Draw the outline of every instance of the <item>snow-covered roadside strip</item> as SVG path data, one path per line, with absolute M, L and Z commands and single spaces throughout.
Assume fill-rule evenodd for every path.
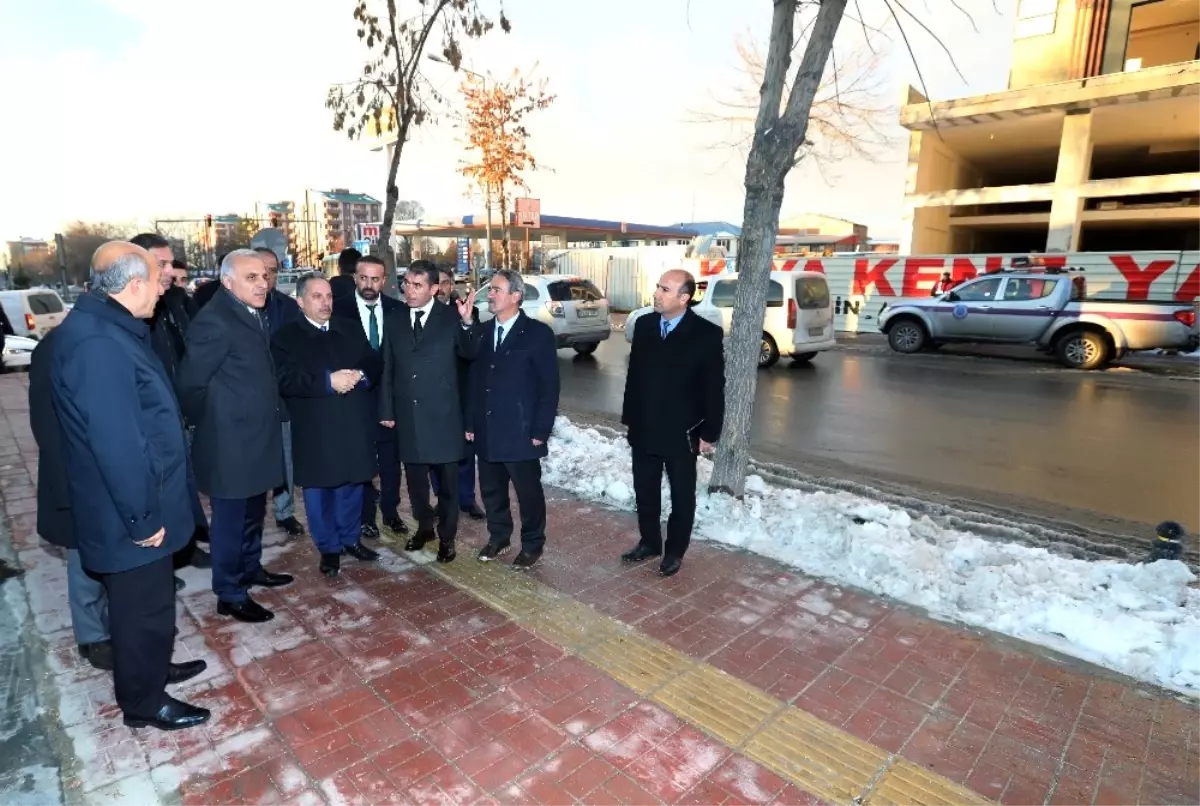
M 696 537 L 752 551 L 832 582 L 855 586 L 923 608 L 935 616 L 989 629 L 1048 647 L 1152 683 L 1194 695 L 1200 694 L 1200 591 L 1188 586 L 1196 579 L 1183 563 L 1162 561 L 1145 565 L 1073 559 L 1028 546 L 985 539 L 971 533 L 942 527 L 925 517 L 914 519 L 908 512 L 848 493 L 807 492 L 769 485 L 756 475 L 748 479 L 745 501 L 706 494 L 712 462 L 700 459 Z M 630 511 L 634 507 L 629 453 L 625 440 L 559 417 L 544 464 L 544 481 L 584 498 Z M 669 498 L 664 481 L 663 512 L 669 512 Z

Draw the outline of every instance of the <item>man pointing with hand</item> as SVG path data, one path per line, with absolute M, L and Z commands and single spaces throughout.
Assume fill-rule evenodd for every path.
M 459 510 L 457 496 L 458 464 L 465 454 L 465 437 L 456 358 L 474 359 L 477 348 L 477 334 L 472 325 L 475 292 L 452 307 L 437 303 L 434 297 L 440 278 L 438 269 L 428 261 L 418 260 L 408 268 L 405 278 L 405 302 L 388 318 L 383 347 L 383 376 L 380 386 L 380 423 L 395 430 L 400 461 L 405 465 L 409 493 L 418 530 L 405 546 L 407 551 L 419 551 L 436 536 L 439 540 L 438 562 L 449 563 L 456 557 L 455 543 Z M 436 513 L 429 504 L 430 471 L 438 476 L 439 492 Z

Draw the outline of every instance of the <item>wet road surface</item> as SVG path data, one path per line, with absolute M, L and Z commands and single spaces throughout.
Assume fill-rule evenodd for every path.
M 1088 373 L 1069 371 L 1050 363 L 942 354 L 901 356 L 871 342 L 820 355 L 807 365 L 780 364 L 759 374 L 752 440 L 755 456 L 813 473 L 901 485 L 913 491 L 981 502 L 1018 514 L 1025 512 L 1117 533 L 1153 535 L 1147 527 L 1167 518 L 1182 521 L 1193 533 L 1200 524 L 1200 384 L 1192 377 L 1171 377 L 1124 369 Z M 615 332 L 591 358 L 560 351 L 563 413 L 588 412 L 619 419 L 628 352 L 623 332 Z

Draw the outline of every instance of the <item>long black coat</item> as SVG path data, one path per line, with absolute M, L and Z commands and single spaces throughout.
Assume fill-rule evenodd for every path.
M 28 394 L 31 429 L 39 450 L 37 489 L 37 533 L 54 545 L 70 549 L 77 548 L 74 519 L 69 494 L 66 452 L 61 424 L 53 407 L 51 379 L 51 365 L 59 336 L 57 328 L 47 333 L 32 353 L 28 376 Z
M 289 323 L 302 319 L 302 315 L 297 300 L 275 289 L 270 289 L 263 310 L 269 336 L 273 338 L 275 333 Z M 285 401 L 281 397 L 280 406 L 280 416 L 282 422 L 290 422 L 290 413 Z
M 558 410 L 560 386 L 556 339 L 553 330 L 545 324 L 519 313 L 509 324 L 511 330 L 506 334 L 498 352 L 494 351 L 496 318 L 477 326 L 479 342 L 476 360 L 470 363 L 470 378 L 466 419 L 467 431 L 474 433 L 476 455 L 488 462 L 513 462 L 544 458 L 548 452 L 547 445 Z M 544 444 L 538 446 L 531 444 L 535 438 Z
M 627 375 L 621 422 L 628 427 L 628 439 L 632 448 L 657 456 L 676 456 L 697 452 L 699 439 L 713 444 L 720 438 L 724 416 L 724 361 L 722 329 L 698 316 L 689 309 L 666 340 L 661 338 L 661 316 L 655 313 L 642 316 L 636 322 Z
M 369 339 L 369 335 L 364 328 L 357 307 L 356 295 L 352 293 L 335 298 L 333 302 L 333 317 L 348 321 L 365 339 Z M 381 331 L 386 340 L 388 328 L 393 326 L 392 318 L 400 306 L 400 302 L 391 297 L 381 294 L 379 298 L 379 303 L 381 307 L 379 312 Z M 372 365 L 364 371 L 381 377 L 383 369 L 383 344 L 381 341 L 380 350 L 372 352 Z
M 224 287 L 199 311 L 188 331 L 185 354 L 177 373 L 177 387 L 180 403 L 189 422 L 196 426 L 192 448 L 197 486 L 203 492 L 216 498 L 235 499 L 250 498 L 283 485 L 284 470 L 279 391 L 267 333 L 260 320 Z
M 161 364 L 149 346 L 147 325 L 113 302 L 85 294 L 57 330 L 50 371 L 53 406 L 61 424 L 69 471 L 68 480 L 71 509 L 77 513 L 75 535 L 84 568 L 97 573 L 114 573 L 134 569 L 168 556 L 186 545 L 195 529 L 185 433 L 179 407 Z M 136 545 L 160 531 L 165 528 L 165 539 L 157 548 Z
M 272 351 L 276 366 L 280 392 L 292 415 L 293 469 L 295 483 L 301 487 L 329 488 L 372 480 L 376 471 L 375 448 L 378 371 L 373 376 L 369 370 L 374 352 L 358 327 L 343 319 L 332 318 L 325 333 L 303 318 L 279 328 L 272 339 Z M 366 382 L 345 395 L 335 394 L 330 383 L 330 374 L 341 369 L 359 369 L 368 374 Z
M 162 362 L 169 378 L 174 383 L 175 376 L 185 348 L 186 333 L 191 321 L 187 293 L 182 289 L 172 286 L 160 297 L 153 315 L 147 322 L 150 329 L 151 346 Z
M 407 463 L 430 464 L 458 463 L 465 454 L 465 434 L 457 367 L 458 358 L 474 359 L 477 343 L 475 328 L 464 327 L 456 310 L 435 301 L 423 326 L 423 333 L 419 341 L 413 333 L 410 308 L 402 302 L 386 323 L 383 348 L 384 367 L 380 388 L 379 419 L 394 421 L 400 461 Z

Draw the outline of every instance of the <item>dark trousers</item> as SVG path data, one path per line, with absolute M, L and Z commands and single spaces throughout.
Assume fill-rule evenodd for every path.
M 363 486 L 356 483 L 333 488 L 304 488 L 303 495 L 310 531 L 317 549 L 322 554 L 340 554 L 343 548 L 359 543 L 360 538 Z
M 487 519 L 490 543 L 500 545 L 510 543 L 514 525 L 510 509 L 509 488 L 510 480 L 516 494 L 521 521 L 521 551 L 541 551 L 545 543 L 546 505 L 541 479 L 541 463 L 537 459 L 517 462 L 493 463 L 479 459 L 480 488 Z
M 165 687 L 174 644 L 175 612 L 175 594 L 171 556 L 166 556 L 146 565 L 122 572 L 97 575 L 107 594 L 114 665 L 114 682 L 117 703 L 125 715 L 137 718 L 154 717 L 166 702 Z
M 456 537 L 459 511 L 456 492 L 458 463 L 434 464 L 416 464 L 406 463 L 407 484 L 413 511 L 419 530 L 433 530 L 436 518 L 438 535 L 441 540 L 452 540 Z M 436 509 L 429 504 L 431 474 L 437 476 L 439 491 Z
M 266 492 L 248 499 L 227 499 L 211 498 L 212 517 L 210 531 L 210 546 L 212 565 L 212 587 L 219 600 L 231 603 L 243 602 L 248 596 L 249 587 L 261 568 L 262 535 L 266 508 Z
M 696 507 L 697 458 L 693 453 L 666 457 L 652 455 L 633 449 L 632 454 L 632 469 L 641 544 L 671 557 L 682 558 L 689 546 Z M 671 513 L 668 519 L 665 553 L 663 549 L 661 526 L 661 482 L 664 469 L 668 477 L 671 501 Z
M 396 440 L 393 430 L 377 425 L 379 431 L 376 441 L 376 452 L 380 487 L 377 491 L 372 480 L 363 484 L 363 495 L 361 507 L 361 524 L 376 524 L 376 505 L 385 519 L 399 517 L 401 471 Z
M 476 460 L 473 443 L 467 441 L 466 446 L 467 454 L 458 464 L 457 494 L 460 509 L 466 510 L 476 504 L 475 488 L 476 484 Z M 431 471 L 430 478 L 432 489 L 435 495 L 440 495 L 440 488 L 436 474 Z

